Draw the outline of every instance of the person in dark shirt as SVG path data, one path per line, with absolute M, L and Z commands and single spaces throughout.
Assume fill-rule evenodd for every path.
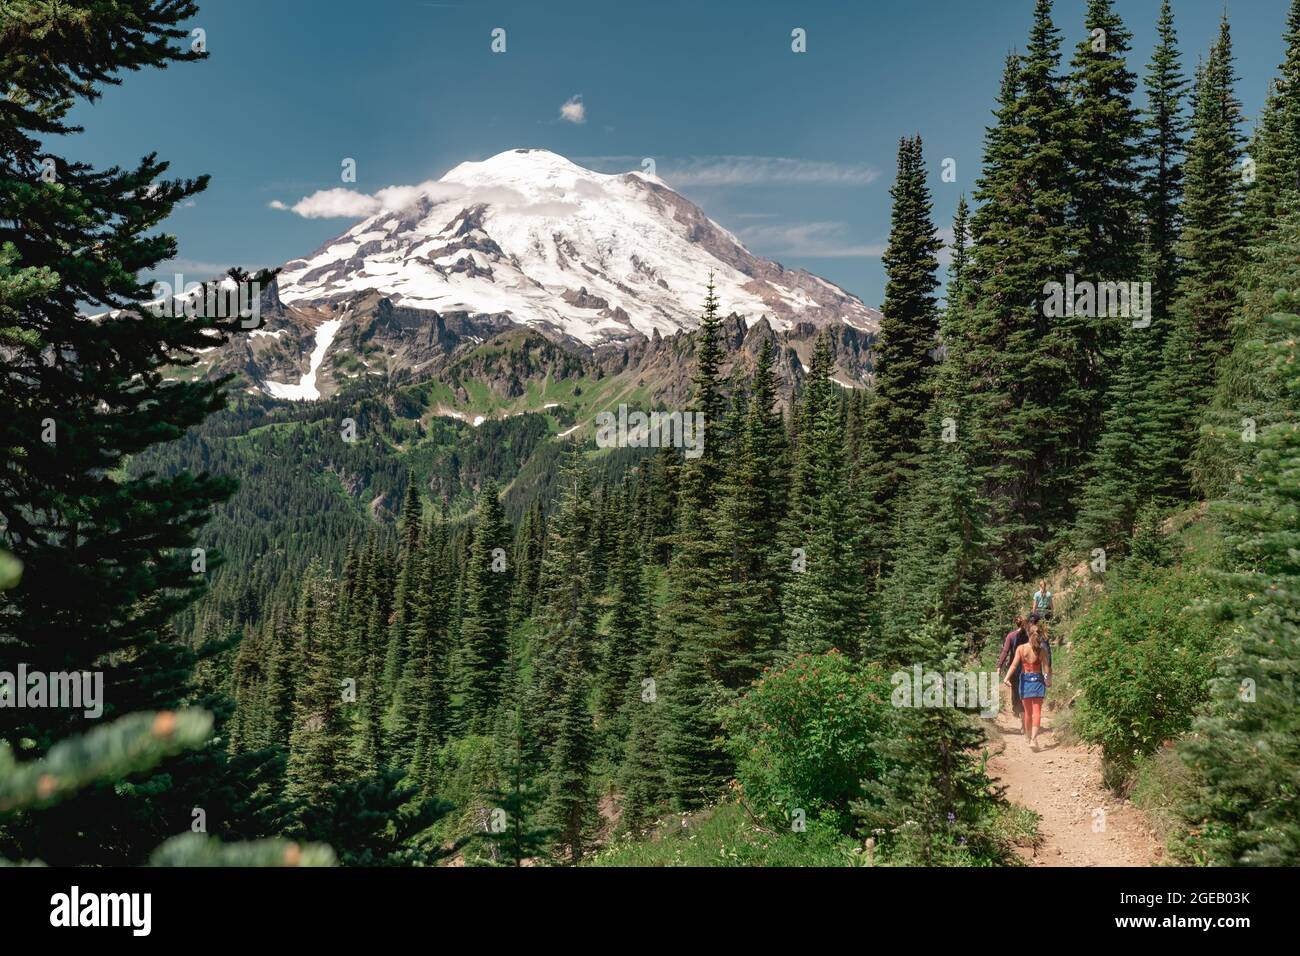
M 1018 615 L 1015 619 L 1016 628 L 1007 634 L 997 664 L 997 669 L 1000 675 L 1004 668 L 1009 666 L 1015 655 L 1016 649 L 1022 644 L 1028 641 L 1027 623 L 1024 617 Z M 1011 691 L 1013 716 L 1019 717 L 1022 715 L 1023 707 L 1019 691 L 1019 681 L 1013 681 L 1010 685 Z

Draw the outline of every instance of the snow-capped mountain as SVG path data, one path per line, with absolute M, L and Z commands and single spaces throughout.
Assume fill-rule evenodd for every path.
M 776 331 L 803 322 L 819 325 L 842 322 L 860 331 L 875 332 L 881 315 L 854 296 L 812 274 L 754 256 L 732 235 L 657 177 L 636 172 L 610 175 L 588 170 L 544 149 L 515 149 L 479 162 L 461 163 L 436 182 L 420 187 L 407 204 L 366 218 L 306 258 L 288 262 L 279 276 L 279 297 L 288 305 L 328 305 L 373 290 L 405 308 L 507 317 L 510 321 L 549 329 L 589 345 L 659 332 L 664 336 L 696 325 L 710 272 L 723 314 L 736 313 L 754 322 L 764 315 Z

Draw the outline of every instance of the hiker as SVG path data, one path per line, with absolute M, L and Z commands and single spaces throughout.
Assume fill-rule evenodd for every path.
M 1017 648 L 1004 684 L 1011 688 L 1013 676 L 1018 674 L 1023 710 L 1023 721 L 1024 733 L 1030 744 L 1031 749 L 1037 752 L 1043 700 L 1051 680 L 1051 661 L 1045 646 L 1039 624 L 1029 624 L 1029 640 Z
M 1042 615 L 1036 612 L 1030 615 L 1028 622 L 1029 626 L 1037 626 L 1045 650 L 1047 663 L 1050 669 L 1052 657 L 1052 645 L 1050 633 L 1047 622 Z
M 1020 645 L 1028 641 L 1027 622 L 1023 616 L 1017 615 L 1014 622 L 1016 627 L 1007 634 L 997 664 L 997 670 L 999 674 L 1005 667 L 1009 667 L 1017 649 Z M 1021 717 L 1023 709 L 1018 682 L 1011 685 L 1012 710 L 1015 717 Z
M 1053 596 L 1048 587 L 1048 582 L 1040 581 L 1039 590 L 1034 593 L 1032 599 L 1032 611 L 1046 620 L 1051 620 L 1053 608 Z

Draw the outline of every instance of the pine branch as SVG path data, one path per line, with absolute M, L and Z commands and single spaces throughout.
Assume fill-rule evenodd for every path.
M 51 806 L 93 782 L 120 779 L 150 769 L 169 756 L 201 746 L 211 735 L 213 719 L 211 713 L 196 709 L 132 714 L 82 736 L 63 741 L 53 746 L 44 758 L 24 763 L 16 762 L 10 745 L 0 742 L 0 816 L 20 810 Z

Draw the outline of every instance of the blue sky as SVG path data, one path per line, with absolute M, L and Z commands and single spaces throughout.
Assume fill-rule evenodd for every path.
M 365 192 L 437 178 L 457 163 L 516 147 L 545 147 L 605 172 L 640 168 L 642 157 L 654 157 L 658 174 L 745 241 L 751 251 L 822 275 L 877 306 L 884 293 L 880 254 L 888 233 L 889 191 L 898 137 L 916 132 L 923 135 L 940 226 L 948 226 L 959 192 L 971 192 L 1005 52 L 1024 45 L 1033 0 L 805 0 L 801 2 L 506 0 L 202 0 L 193 25 L 206 31 L 208 60 L 134 75 L 76 116 L 87 129 L 66 151 L 102 165 L 131 163 L 155 149 L 177 175 L 212 174 L 210 189 L 166 223 L 179 239 L 179 265 L 194 280 L 231 264 L 274 265 L 307 253 L 352 224 L 347 218 L 307 218 L 273 207 L 337 186 Z M 1280 60 L 1287 0 L 1235 0 L 1228 4 L 1245 108 L 1253 117 Z M 1223 0 L 1175 0 L 1175 12 L 1187 73 L 1215 36 Z M 1134 39 L 1139 74 L 1149 57 L 1160 0 L 1118 0 Z M 1056 0 L 1056 18 L 1070 49 L 1080 37 L 1084 0 Z M 957 183 L 940 182 L 940 162 L 947 156 L 957 160 Z M 356 159 L 357 183 L 340 182 L 341 160 Z M 791 29 L 806 29 L 807 53 L 791 52 Z M 492 30 L 506 30 L 506 53 L 492 53 Z

